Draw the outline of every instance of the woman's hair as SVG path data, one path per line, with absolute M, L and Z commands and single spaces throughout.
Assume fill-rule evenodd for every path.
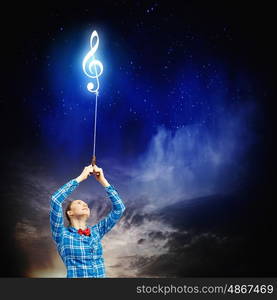
M 72 201 L 68 202 L 68 203 L 65 210 L 65 214 L 67 219 L 69 223 L 70 226 L 71 224 L 71 222 L 69 217 L 67 213 L 67 211 L 71 210 L 71 206 L 73 202 L 74 201 Z

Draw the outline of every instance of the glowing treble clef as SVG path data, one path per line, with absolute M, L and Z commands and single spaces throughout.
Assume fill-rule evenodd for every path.
M 94 58 L 94 55 L 98 48 L 99 44 L 99 38 L 97 32 L 94 30 L 92 33 L 90 40 L 90 45 L 91 49 L 87 54 L 83 60 L 82 67 L 83 65 L 83 70 L 86 75 L 91 78 L 95 78 L 96 80 L 96 86 L 91 82 L 88 83 L 87 86 L 88 91 L 98 94 L 99 86 L 99 77 L 103 72 L 103 67 L 102 63 L 98 60 Z M 94 45 L 93 46 L 93 41 L 96 37 L 96 41 Z

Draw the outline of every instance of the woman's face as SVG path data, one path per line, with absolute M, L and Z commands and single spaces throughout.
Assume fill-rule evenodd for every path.
M 74 200 L 71 205 L 71 210 L 70 208 L 69 215 L 72 217 L 78 217 L 86 215 L 88 218 L 90 215 L 90 210 L 86 202 L 85 202 L 81 200 Z

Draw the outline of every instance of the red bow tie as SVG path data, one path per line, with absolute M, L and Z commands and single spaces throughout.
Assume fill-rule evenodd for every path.
M 84 235 L 89 236 L 90 234 L 90 228 L 85 228 L 87 229 L 83 230 L 80 228 L 78 231 L 78 232 L 81 236 L 83 233 Z

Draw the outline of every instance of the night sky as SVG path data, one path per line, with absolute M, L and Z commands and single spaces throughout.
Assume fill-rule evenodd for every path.
M 94 95 L 87 91 L 86 86 L 89 81 L 82 71 L 82 61 L 89 50 L 89 39 L 93 29 L 98 31 L 100 43 L 96 56 L 103 63 L 104 73 L 100 78 L 96 146 L 97 165 L 103 168 L 107 180 L 116 187 L 127 208 L 121 221 L 103 240 L 108 277 L 174 277 L 197 276 L 276 276 L 276 248 L 274 244 L 276 222 L 275 171 L 275 116 L 274 103 L 276 99 L 273 45 L 275 35 L 272 8 L 258 6 L 249 1 L 239 4 L 234 1 L 196 1 L 192 2 L 174 1 L 103 1 L 76 7 L 17 6 L 2 10 L 1 82 L 2 86 L 0 93 L 2 139 L 1 144 L 1 206 L 2 216 L 0 277 L 66 277 L 66 271 L 51 238 L 49 223 L 49 198 L 60 186 L 78 175 L 91 160 L 93 143 Z M 92 178 L 88 178 L 72 195 L 71 199 L 81 199 L 89 203 L 92 211 L 88 224 L 94 224 L 111 210 L 103 188 Z

